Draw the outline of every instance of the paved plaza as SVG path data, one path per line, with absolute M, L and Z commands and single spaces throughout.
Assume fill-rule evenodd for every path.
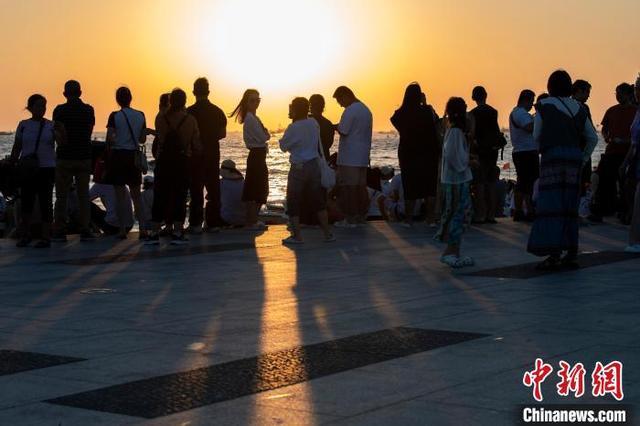
M 582 269 L 548 274 L 537 273 L 531 263 L 538 259 L 525 253 L 528 225 L 502 220 L 499 225 L 472 227 L 464 237 L 463 252 L 476 258 L 477 266 L 453 272 L 438 261 L 442 246 L 431 239 L 435 230 L 420 224 L 411 229 L 378 221 L 354 230 L 336 230 L 337 243 L 322 243 L 319 230 L 305 229 L 306 245 L 291 248 L 280 245 L 287 228 L 277 224 L 261 235 L 238 230 L 193 237 L 188 247 L 146 247 L 132 239 L 122 242 L 107 238 L 83 244 L 76 239 L 48 250 L 15 249 L 12 241 L 0 239 L 0 425 L 280 425 L 284 424 L 389 425 L 505 425 L 517 423 L 518 405 L 536 403 L 521 379 L 539 357 L 556 369 L 543 384 L 544 403 L 616 403 L 612 396 L 591 396 L 591 372 L 595 363 L 623 362 L 624 404 L 639 406 L 640 395 L 640 257 L 623 253 L 627 228 L 612 223 L 581 228 Z M 587 390 L 581 399 L 558 396 L 555 387 L 559 360 L 585 364 Z

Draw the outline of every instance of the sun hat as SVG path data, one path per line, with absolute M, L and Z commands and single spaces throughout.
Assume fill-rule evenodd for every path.
M 237 179 L 241 179 L 243 176 L 241 172 L 237 170 L 236 165 L 234 161 L 230 159 L 226 159 L 221 163 L 220 174 L 224 179 L 230 179 L 234 180 Z

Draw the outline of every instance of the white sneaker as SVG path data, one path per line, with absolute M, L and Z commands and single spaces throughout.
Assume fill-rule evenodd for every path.
M 633 244 L 635 245 L 630 245 L 626 247 L 624 251 L 628 253 L 640 253 L 640 244 Z
M 350 223 L 345 220 L 337 222 L 335 222 L 333 226 L 338 228 L 351 229 L 355 228 L 358 226 L 356 224 Z

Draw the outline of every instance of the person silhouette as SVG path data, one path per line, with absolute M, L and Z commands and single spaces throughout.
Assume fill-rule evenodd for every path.
M 258 214 L 261 206 L 267 202 L 269 190 L 268 170 L 266 162 L 270 134 L 256 114 L 261 101 L 259 92 L 254 89 L 246 89 L 241 100 L 229 117 L 233 117 L 243 125 L 243 139 L 249 152 L 242 199 L 247 203 L 247 217 L 246 230 L 266 230 L 266 224 L 258 220 Z

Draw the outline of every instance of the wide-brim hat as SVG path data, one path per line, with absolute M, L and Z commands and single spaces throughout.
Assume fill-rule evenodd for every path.
M 236 165 L 234 161 L 229 159 L 226 159 L 221 163 L 220 172 L 221 177 L 225 179 L 240 179 L 244 177 L 241 172 L 237 170 Z

